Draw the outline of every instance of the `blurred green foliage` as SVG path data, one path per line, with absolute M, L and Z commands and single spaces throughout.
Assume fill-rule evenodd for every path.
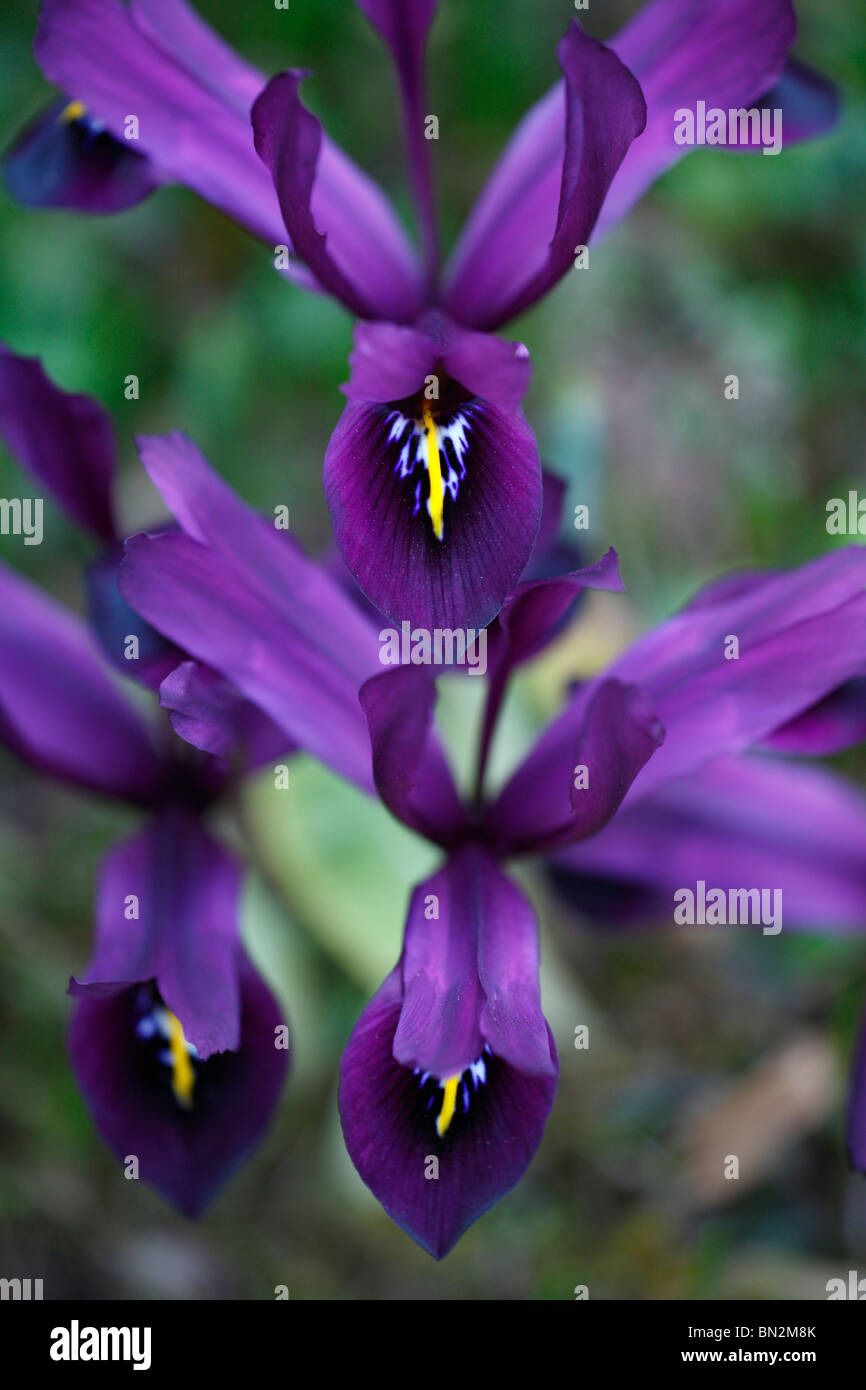
M 93 877 L 100 855 L 136 818 L 39 780 L 5 755 L 0 756 L 0 890 L 2 1049 L 0 1056 L 0 1262 L 4 1271 L 44 1276 L 49 1296 L 267 1298 L 283 1283 L 294 1298 L 566 1299 L 583 1282 L 594 1297 L 823 1297 L 824 1281 L 866 1251 L 866 1202 L 842 1155 L 841 1095 L 866 977 L 866 948 L 857 940 L 688 939 L 669 930 L 619 938 L 568 920 L 536 876 L 526 879 L 544 922 L 545 1000 L 562 1052 L 562 1083 L 550 1129 L 527 1179 L 436 1266 L 387 1220 L 356 1178 L 341 1147 L 334 1097 L 338 1059 L 358 1010 L 396 956 L 409 888 L 434 862 L 429 850 L 305 759 L 293 766 L 291 808 L 274 807 L 266 782 L 247 790 L 240 820 L 257 857 L 246 914 L 250 946 L 288 1007 L 295 1043 L 295 1070 L 270 1138 L 197 1227 L 183 1222 L 140 1186 L 127 1184 L 93 1134 L 64 1062 L 65 981 L 88 957 Z M 731 565 L 797 563 L 827 549 L 825 500 L 862 483 L 866 130 L 866 18 L 857 0 L 801 0 L 799 53 L 842 85 L 846 115 L 831 137 L 768 160 L 701 150 L 682 162 L 592 256 L 591 274 L 575 274 L 513 331 L 530 346 L 536 367 L 527 409 L 549 463 L 570 479 L 569 504 L 591 504 L 591 554 L 617 545 L 630 593 L 588 624 L 595 653 L 670 610 L 706 578 Z M 128 214 L 100 221 L 0 206 L 0 339 L 42 358 L 60 384 L 101 398 L 117 421 L 122 519 L 133 530 L 160 514 L 135 458 L 133 434 L 185 428 L 247 499 L 266 510 L 288 501 L 295 531 L 314 550 L 331 539 L 320 483 L 321 457 L 340 408 L 352 324 L 333 304 L 295 291 L 274 277 L 269 252 L 186 192 L 168 188 Z M 440 116 L 437 174 L 445 234 L 450 241 L 516 118 L 556 77 L 554 46 L 572 11 L 565 0 L 442 0 L 431 46 L 431 108 Z M 292 0 L 291 10 L 203 0 L 201 11 L 268 73 L 290 64 L 316 69 L 304 92 L 333 135 L 383 182 L 409 217 L 393 88 L 383 52 L 351 0 Z M 679 1136 L 690 1113 L 801 1035 L 829 1042 L 836 1085 L 825 1109 L 779 1150 L 765 1175 L 724 1201 L 695 1201 Z M 2 0 L 0 131 L 7 140 L 44 100 L 30 50 L 37 6 Z M 50 507 L 43 546 L 3 555 L 64 601 L 78 604 L 87 543 Z M 523 683 L 508 713 L 506 758 L 559 698 L 573 653 Z M 604 38 L 633 10 L 620 0 L 593 0 L 586 27 Z M 0 456 L 0 496 L 20 494 L 20 473 Z M 570 1041 L 577 1023 L 591 1022 L 593 1047 L 576 1053 Z M 725 402 L 721 386 L 729 371 L 741 375 L 741 401 Z M 140 401 L 123 400 L 126 373 L 141 377 Z M 854 778 L 866 775 L 857 754 L 843 761 Z

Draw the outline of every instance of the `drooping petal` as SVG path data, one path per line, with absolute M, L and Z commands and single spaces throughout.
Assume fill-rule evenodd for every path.
M 596 833 L 612 818 L 639 772 L 664 742 L 664 730 L 643 690 L 607 678 L 588 690 L 584 699 L 577 697 L 564 714 L 548 728 L 487 813 L 486 833 L 503 853 L 542 852 Z
M 244 700 L 233 687 L 216 672 L 198 662 L 186 661 L 176 667 L 163 681 L 160 687 L 160 704 L 169 711 L 172 727 L 185 741 L 227 763 L 238 755 L 245 770 L 251 771 L 292 751 L 294 746 L 283 731 L 248 701 Z
M 657 177 L 689 151 L 690 147 L 675 143 L 676 111 L 687 108 L 694 112 L 698 101 L 726 111 L 754 107 L 782 77 L 787 55 L 795 36 L 796 22 L 792 0 L 657 0 L 652 0 L 610 43 L 641 84 L 647 103 L 647 127 L 628 152 L 606 198 L 595 232 L 595 242 L 617 223 Z
M 154 481 L 188 535 L 139 537 L 129 542 L 119 586 L 133 608 L 190 655 L 216 671 L 282 728 L 289 738 L 368 791 L 372 789 L 369 737 L 357 694 L 364 681 L 380 670 L 376 632 L 338 583 L 291 541 L 238 499 L 185 436 L 141 440 L 142 457 Z
M 404 666 L 375 676 L 362 687 L 359 697 L 369 725 L 372 748 L 374 778 L 379 795 L 392 813 L 405 824 L 436 843 L 447 845 L 456 839 L 467 823 L 447 762 L 432 730 L 436 679 L 429 668 Z
M 417 262 L 401 227 L 384 196 L 348 160 L 337 147 L 324 140 L 321 124 L 302 104 L 298 90 L 306 72 L 289 71 L 272 78 L 251 109 L 256 149 L 271 175 L 291 243 L 322 286 L 357 316 L 408 322 L 421 308 L 422 281 Z
M 116 687 L 86 625 L 11 570 L 0 565 L 0 738 L 10 749 L 36 769 L 86 789 L 147 805 L 160 794 L 165 774 L 145 726 Z
M 665 744 L 640 775 L 632 795 L 643 795 L 670 778 L 682 776 L 701 764 L 744 751 L 768 737 L 861 672 L 866 630 L 866 548 L 853 546 L 832 553 L 792 571 L 737 585 L 729 596 L 689 607 L 643 636 L 610 667 L 608 674 L 643 686 L 666 729 Z
M 549 291 L 573 264 L 577 248 L 588 241 L 611 183 L 631 144 L 644 128 L 646 108 L 639 84 L 613 51 L 586 36 L 574 20 L 557 50 L 565 81 L 532 110 L 518 129 L 469 218 L 446 272 L 445 308 L 463 323 L 482 329 L 492 329 L 523 311 Z
M 410 907 L 403 960 L 361 1015 L 344 1054 L 341 1071 L 340 1110 L 347 1147 L 357 1170 L 393 1219 L 437 1259 L 445 1256 L 465 1229 L 518 1181 L 536 1151 L 553 1101 L 557 1068 L 555 1047 L 538 1003 L 538 951 L 533 912 L 522 896 L 483 853 L 471 849 L 451 859 L 443 870 L 416 889 Z
M 181 1021 L 185 1034 L 203 1060 L 216 1052 L 237 1049 L 239 1042 L 239 908 L 241 869 L 235 859 L 204 831 L 195 813 L 179 807 L 166 807 L 141 830 L 114 847 L 104 859 L 99 881 L 94 952 L 83 978 L 73 980 L 69 991 L 76 995 L 112 993 L 125 986 L 154 980 L 166 1005 Z
M 97 215 L 117 213 L 140 203 L 161 183 L 148 160 L 128 142 L 117 140 L 78 103 L 61 100 L 53 102 L 28 123 L 2 158 L 2 179 L 9 194 L 19 205 L 71 209 Z
M 263 1136 L 279 1098 L 288 1066 L 288 1050 L 275 1044 L 283 1021 L 276 999 L 239 949 L 236 967 L 240 985 L 240 1023 L 237 1050 L 217 1054 L 204 1061 L 189 1055 L 186 1094 L 171 1084 L 176 1063 L 169 1048 L 184 1044 L 172 1036 L 172 1024 L 149 986 L 134 986 L 106 995 L 93 994 L 77 1000 L 69 1029 L 68 1047 L 72 1068 L 99 1135 L 128 1171 L 130 1157 L 138 1159 L 138 1175 L 187 1217 L 198 1216 Z
M 60 390 L 46 374 L 38 358 L 22 357 L 0 342 L 0 434 L 16 460 L 44 484 L 73 519 L 107 543 L 116 537 L 111 497 L 115 460 L 114 435 L 110 417 L 94 399 Z
M 356 582 L 369 599 L 394 622 L 408 621 L 426 629 L 483 628 L 490 622 L 522 572 L 536 536 L 541 508 L 541 471 L 534 439 L 521 413 L 507 413 L 491 402 L 473 396 L 426 417 L 414 408 L 349 402 L 329 443 L 324 466 L 325 489 L 338 546 Z
M 613 821 L 596 836 L 554 855 L 555 880 L 571 901 L 586 910 L 590 920 L 607 921 L 610 913 L 640 925 L 673 921 L 674 892 L 703 880 L 709 889 L 767 889 L 781 892 L 783 928 L 859 929 L 866 918 L 866 799 L 832 772 L 770 758 L 749 756 L 724 760 L 699 769 L 622 808 Z M 610 888 L 605 899 L 598 889 L 603 882 Z

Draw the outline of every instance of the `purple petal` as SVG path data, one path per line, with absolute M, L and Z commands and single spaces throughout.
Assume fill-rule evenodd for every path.
M 545 468 L 543 472 L 543 500 L 541 520 L 533 551 L 524 573 L 521 577 L 522 581 L 553 577 L 565 569 L 549 573 L 546 568 L 548 554 L 556 547 L 568 486 L 564 479 Z M 579 568 L 575 564 L 568 569 Z
M 450 856 L 442 870 L 414 889 L 407 919 L 402 962 L 403 1006 L 393 1045 L 396 1061 L 442 1078 L 460 1074 L 480 1057 L 486 1044 L 496 1056 L 527 1074 L 556 1075 L 540 1001 L 538 977 L 539 959 L 536 922 L 532 909 L 518 889 L 501 873 L 493 859 L 480 849 L 466 848 Z
M 11 570 L 0 566 L 0 740 L 37 770 L 99 793 L 147 805 L 160 793 L 164 771 L 142 721 L 118 691 L 86 626 Z
M 556 854 L 555 863 L 570 896 L 574 889 L 579 902 L 582 883 L 588 881 L 590 894 L 600 881 L 622 885 L 634 899 L 632 906 L 644 922 L 673 920 L 674 892 L 704 879 L 708 887 L 780 889 L 784 927 L 859 929 L 866 918 L 866 801 L 858 791 L 823 769 L 794 765 L 775 759 L 750 756 L 720 760 L 627 805 L 597 837 Z M 604 906 L 595 898 L 591 915 L 607 917 Z M 644 889 L 644 903 L 633 890 Z
M 139 441 L 142 458 L 152 478 L 188 536 L 140 537 L 128 543 L 120 584 L 125 597 L 139 613 L 192 656 L 214 669 L 297 743 L 364 788 L 372 789 L 368 732 L 357 694 L 363 682 L 380 669 L 375 630 L 340 586 L 323 568 L 304 556 L 285 532 L 278 531 L 236 497 L 187 438 L 176 435 Z
M 625 587 L 620 574 L 617 553 L 611 548 L 599 562 L 574 571 L 547 579 L 524 581 L 509 595 L 488 635 L 488 665 L 497 668 L 504 663 L 509 670 L 530 659 L 545 645 L 550 633 L 556 629 L 563 615 L 570 607 L 577 593 L 587 588 L 612 592 L 623 592 Z
M 608 671 L 617 678 L 642 685 L 667 730 L 665 744 L 638 779 L 633 795 L 643 795 L 669 778 L 681 776 L 704 763 L 749 749 L 861 672 L 866 639 L 866 548 L 848 547 L 794 570 L 737 588 L 730 597 L 688 608 L 639 639 Z M 725 659 L 731 637 L 738 639 L 739 656 Z
M 466 1081 L 468 1106 L 463 1110 L 462 1082 L 453 1120 L 441 1137 L 437 1132 L 435 1117 L 442 1101 L 433 1079 L 425 1081 L 395 1060 L 392 1045 L 401 1010 L 402 994 L 399 972 L 395 970 L 363 1012 L 351 1036 L 341 1065 L 340 1112 L 347 1148 L 356 1169 L 392 1219 L 436 1259 L 444 1257 L 467 1228 L 519 1181 L 537 1150 L 554 1099 L 556 1059 L 552 1035 L 547 1036 L 554 1075 L 526 1075 L 495 1056 L 483 1053 L 484 1079 L 475 1087 L 471 1074 Z M 432 1158 L 438 1160 L 434 1176 Z
M 289 610 L 293 590 L 287 587 L 283 608 L 249 588 L 243 571 L 232 573 L 220 555 L 182 535 L 136 538 L 129 542 L 120 585 L 135 609 L 195 658 L 214 669 L 285 732 L 289 743 L 297 743 L 343 776 L 369 791 L 373 789 L 368 732 L 358 699 L 359 688 L 377 666 L 372 639 L 367 660 L 356 663 L 354 652 L 341 644 L 340 620 L 329 625 L 329 609 L 311 594 L 309 604 L 302 585 L 296 585 L 297 606 Z M 320 576 L 309 561 L 313 589 Z
M 611 550 L 596 564 L 551 578 L 525 581 L 510 593 L 497 617 L 487 630 L 489 688 L 481 737 L 480 766 L 485 766 L 495 726 L 510 676 L 514 669 L 538 653 L 561 629 L 561 624 L 579 594 L 587 587 L 618 592 L 624 589 L 618 566 L 616 551 Z M 534 554 L 540 550 L 537 543 Z
M 297 90 L 306 73 L 289 70 L 272 79 L 253 105 L 252 117 L 256 149 L 271 173 L 285 224 L 295 249 L 314 273 L 319 283 L 358 317 L 410 321 L 421 307 L 421 276 L 414 254 L 387 200 L 336 147 L 324 140 L 321 124 L 302 104 Z
M 639 772 L 664 741 L 664 731 L 644 693 L 637 687 L 624 685 L 615 680 L 603 680 L 582 699 L 576 698 L 564 713 L 542 736 L 530 754 L 508 783 L 487 816 L 486 832 L 504 853 L 541 852 L 597 833 L 613 816 Z
M 183 652 L 168 641 L 130 607 L 120 592 L 118 585 L 119 568 L 124 555 L 123 543 L 117 543 L 85 570 L 88 618 L 107 659 L 126 677 L 134 677 L 154 691 L 158 690 L 162 681 L 183 658 Z M 129 637 L 137 638 L 138 657 L 130 657 Z
M 168 807 L 135 835 L 122 842 L 107 855 L 100 872 L 94 953 L 84 977 L 71 983 L 70 992 L 76 995 L 115 993 L 118 987 L 155 980 L 165 1004 L 181 1020 L 186 1036 L 204 1060 L 215 1052 L 238 1049 L 240 1016 L 238 973 L 240 868 L 237 862 L 203 830 L 194 813 Z
M 823 756 L 841 751 L 866 740 L 866 677 L 859 676 L 846 683 L 790 721 L 776 729 L 764 742 L 763 746 L 772 751 L 805 754 L 812 756 Z
M 161 178 L 182 182 L 272 245 L 285 242 L 285 232 L 271 181 L 256 155 L 249 120 L 250 103 L 266 79 L 230 52 L 215 36 L 190 48 L 179 45 L 178 18 L 207 35 L 205 24 L 183 6 L 140 5 L 130 9 L 114 0 L 44 0 L 35 47 L 37 59 L 49 80 L 84 104 L 89 114 L 101 121 L 110 133 L 149 157 Z M 126 119 L 130 114 L 138 117 L 138 141 L 125 142 Z M 165 47 L 160 41 L 163 20 L 167 22 Z
M 777 84 L 756 104 L 760 109 L 781 110 L 784 141 L 785 147 L 826 134 L 838 122 L 840 111 L 840 100 L 838 91 L 833 84 L 808 66 L 793 59 L 789 59 Z
M 172 1095 L 170 1068 L 159 1058 L 160 1041 L 140 1037 L 142 1020 L 149 1018 L 146 987 L 132 987 L 111 995 L 87 997 L 77 1000 L 69 1029 L 68 1046 L 72 1068 L 100 1137 L 124 1165 L 133 1154 L 139 1162 L 139 1176 L 188 1217 L 198 1216 L 240 1163 L 261 1140 L 278 1101 L 287 1070 L 289 1051 L 275 1046 L 276 1031 L 283 1023 L 275 998 L 241 951 L 235 967 L 240 981 L 239 1049 L 194 1062 L 195 1082 L 190 1108 L 182 1108 Z
M 253 705 L 247 701 L 215 671 L 194 661 L 186 661 L 177 666 L 163 681 L 160 687 L 160 704 L 170 711 L 170 719 L 175 732 L 188 743 L 227 763 L 238 756 L 245 770 L 249 772 L 294 750 L 285 733 Z
M 443 486 L 441 539 L 437 538 L 428 504 L 430 487 L 429 452 L 425 430 L 412 405 L 406 415 L 400 409 L 349 402 L 328 445 L 324 469 L 325 489 L 338 547 L 361 590 L 383 612 L 398 624 L 405 620 L 426 629 L 483 628 L 490 622 L 524 569 L 537 532 L 541 506 L 541 472 L 534 439 L 521 414 L 508 414 L 490 402 L 474 397 L 439 414 L 435 422 Z
M 373 772 L 379 794 L 386 806 L 398 819 L 431 841 L 444 845 L 451 843 L 465 827 L 466 821 L 447 762 L 433 735 L 432 726 L 435 701 L 435 680 L 429 669 L 404 666 L 375 676 L 362 687 L 360 700 L 369 725 L 373 757 Z
M 428 32 L 439 0 L 356 0 L 359 6 L 390 49 L 398 70 L 410 77 L 416 71 L 421 61 Z
M 850 1163 L 852 1167 L 862 1173 L 866 1172 L 866 1019 L 861 1024 L 858 1038 L 856 1042 L 848 1100 L 847 1113 L 847 1145 Z
M 341 389 L 350 400 L 377 403 L 401 400 L 422 389 L 427 376 L 434 372 L 439 356 L 437 344 L 431 337 L 415 328 L 383 322 L 357 324 L 354 331 L 354 346 L 349 358 L 351 374 L 350 379 Z
M 647 127 L 628 152 L 606 198 L 595 233 L 596 242 L 619 221 L 656 178 L 689 151 L 674 141 L 675 112 L 686 107 L 694 111 L 700 99 L 708 108 L 737 109 L 755 105 L 781 77 L 797 26 L 791 0 L 666 0 L 652 0 L 612 41 L 612 46 L 641 84 L 647 104 Z
M 13 456 L 46 486 L 73 519 L 107 543 L 116 536 L 111 497 L 115 460 L 115 443 L 110 417 L 93 398 L 64 392 L 49 379 L 38 359 L 19 356 L 0 342 L 0 433 Z
M 2 175 L 7 191 L 16 202 L 25 206 L 72 209 L 96 215 L 116 213 L 138 204 L 156 188 L 160 182 L 148 160 L 126 141 L 118 140 L 85 112 L 66 99 L 52 103 L 23 129 L 2 159 Z
M 631 144 L 644 128 L 646 108 L 639 84 L 612 51 L 585 35 L 574 20 L 557 50 L 565 82 L 533 109 L 516 132 L 470 217 L 449 265 L 445 305 L 462 323 L 490 330 L 521 312 L 549 291 L 573 264 L 577 247 L 587 243 L 611 183 Z

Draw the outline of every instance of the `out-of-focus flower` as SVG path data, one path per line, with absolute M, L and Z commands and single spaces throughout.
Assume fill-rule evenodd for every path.
M 49 489 L 74 520 L 97 537 L 105 549 L 89 575 L 96 631 L 5 566 L 0 567 L 0 739 L 37 771 L 90 791 L 127 801 L 147 813 L 145 827 L 112 848 L 101 867 L 97 892 L 95 951 L 83 978 L 70 982 L 76 1001 L 68 1039 L 72 1067 L 101 1136 L 123 1162 L 136 1158 L 137 1174 L 187 1215 L 197 1215 L 264 1132 L 279 1097 L 288 1062 L 278 1005 L 242 950 L 239 927 L 241 866 L 206 830 L 206 814 L 231 782 L 233 760 L 249 767 L 287 751 L 291 741 L 256 709 L 238 698 L 214 672 L 195 667 L 132 611 L 117 592 L 116 571 L 122 544 L 115 529 L 110 493 L 115 458 L 110 420 L 94 400 L 60 391 L 37 362 L 0 347 L 0 432 L 12 453 Z M 184 689 L 191 713 L 205 701 L 222 712 L 224 737 L 207 753 L 196 752 L 164 726 L 160 740 L 118 686 L 114 665 L 153 689 L 169 670 L 168 689 Z

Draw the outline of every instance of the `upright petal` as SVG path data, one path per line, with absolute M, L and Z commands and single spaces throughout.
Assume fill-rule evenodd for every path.
M 158 796 L 164 784 L 164 771 L 145 726 L 117 688 L 85 624 L 11 570 L 0 565 L 0 740 L 37 770 L 92 791 L 147 805 Z
M 194 812 L 169 806 L 138 832 L 111 850 L 100 869 L 94 953 L 83 979 L 72 981 L 71 992 L 78 995 L 113 993 L 125 986 L 154 981 L 167 1008 L 181 1021 L 185 1034 L 203 1061 L 213 1053 L 238 1049 L 240 1033 L 239 932 L 240 865 L 205 832 Z
M 412 73 L 420 63 L 428 32 L 439 0 L 356 0 L 359 6 L 390 48 L 396 66 L 401 73 Z
M 452 858 L 441 872 L 416 889 L 410 906 L 403 959 L 364 1011 L 350 1039 L 341 1068 L 340 1109 L 346 1143 L 354 1164 L 390 1216 L 435 1258 L 445 1256 L 469 1225 L 510 1189 L 523 1174 L 539 1144 L 554 1096 L 557 1066 L 553 1040 L 541 1013 L 538 992 L 538 950 L 533 910 L 485 854 L 471 848 Z
M 616 812 L 637 775 L 664 742 L 664 729 L 644 693 L 637 687 L 606 679 L 574 699 L 566 712 L 547 729 L 522 765 L 518 768 L 485 818 L 485 836 L 501 853 L 546 852 L 558 846 L 596 834 Z
M 347 393 L 350 399 L 330 441 L 324 463 L 325 488 L 337 542 L 349 570 L 368 599 L 395 622 L 408 621 L 428 630 L 486 627 L 526 566 L 538 528 L 542 496 L 541 471 L 534 439 L 518 407 L 528 382 L 530 364 L 525 346 L 465 333 L 440 316 L 432 316 L 421 331 L 366 324 L 359 329 Z
M 63 99 L 49 103 L 20 133 L 2 158 L 2 177 L 9 195 L 21 205 L 70 209 L 97 215 L 116 213 L 138 204 L 161 183 L 149 160 L 124 141 L 117 139 L 78 102 Z
M 524 310 L 551 289 L 573 264 L 577 248 L 588 241 L 614 177 L 631 144 L 644 128 L 646 109 L 640 85 L 613 51 L 585 35 L 574 20 L 557 50 L 565 81 L 528 114 L 510 143 L 469 218 L 446 273 L 445 307 L 459 320 L 476 328 L 493 329 Z
M 39 360 L 18 355 L 0 342 L 0 433 L 13 456 L 46 486 L 72 518 L 103 541 L 111 543 L 116 534 L 111 497 L 115 460 L 114 435 L 110 417 L 94 399 L 60 390 L 45 373 Z
M 419 268 L 401 226 L 382 194 L 358 171 L 337 148 L 324 139 L 321 124 L 301 102 L 298 89 L 307 73 L 289 70 L 272 79 L 256 101 L 252 111 L 255 146 L 273 180 L 285 224 L 294 247 L 323 287 L 358 317 L 410 321 L 421 308 L 422 283 Z
M 199 1216 L 231 1174 L 262 1138 L 277 1104 L 287 1070 L 289 1051 L 276 1044 L 283 1021 L 276 1000 L 243 953 L 239 951 L 240 1022 L 237 1049 L 204 1059 L 197 1058 L 151 985 L 132 986 L 107 995 L 91 994 L 76 1001 L 67 1040 L 72 1069 L 101 1138 L 128 1170 L 130 1157 L 138 1160 L 138 1175 L 187 1217 Z

